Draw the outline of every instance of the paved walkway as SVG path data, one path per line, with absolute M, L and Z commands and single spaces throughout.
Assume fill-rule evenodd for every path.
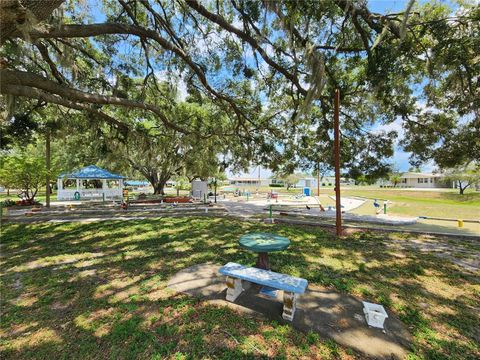
M 363 313 L 361 300 L 354 297 L 317 286 L 309 286 L 307 292 L 297 300 L 297 311 L 292 325 L 302 331 L 315 331 L 325 338 L 330 338 L 343 345 L 374 358 L 391 359 L 391 358 L 402 359 L 406 357 L 411 339 L 410 335 L 403 324 L 391 312 L 385 323 L 385 330 L 370 328 L 366 323 Z M 281 316 L 282 310 L 281 292 L 279 290 L 276 299 L 267 298 L 258 294 L 259 288 L 255 285 L 243 292 L 233 304 L 225 300 L 226 287 L 223 276 L 218 275 L 219 264 L 201 264 L 184 269 L 173 276 L 168 283 L 168 287 L 174 291 L 202 298 L 212 303 L 227 306 L 246 314 L 255 316 L 261 314 L 280 323 L 290 323 L 283 320 Z
M 225 206 L 230 213 L 234 215 L 249 216 L 267 214 L 268 212 L 267 208 L 272 204 L 275 210 L 283 207 L 290 208 L 294 207 L 297 212 L 308 214 L 318 214 L 320 213 L 318 200 L 314 197 L 303 197 L 297 199 L 291 196 L 289 197 L 281 197 L 278 201 L 272 200 L 252 198 L 247 201 L 245 197 L 241 197 L 232 199 L 223 199 L 219 200 L 219 203 Z M 366 201 L 350 198 L 341 197 L 342 211 L 350 211 L 362 205 Z M 334 201 L 335 201 L 335 197 L 329 197 Z M 321 198 L 322 204 L 325 199 Z M 328 206 L 324 204 L 325 209 Z

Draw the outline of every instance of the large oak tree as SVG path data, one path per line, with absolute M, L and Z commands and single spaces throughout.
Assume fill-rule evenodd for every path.
M 394 133 L 370 131 L 378 122 L 388 124 L 401 118 L 406 129 L 415 129 L 422 124 L 413 88 L 420 85 L 429 74 L 441 71 L 441 63 L 449 62 L 431 51 L 436 48 L 441 55 L 447 51 L 435 41 L 435 23 L 450 28 L 474 21 L 478 12 L 466 6 L 464 12 L 447 17 L 436 5 L 417 9 L 411 0 L 403 13 L 381 14 L 370 11 L 365 3 L 342 0 L 316 1 L 254 1 L 238 0 L 207 2 L 192 0 L 161 1 L 143 0 L 101 1 L 92 9 L 72 1 L 49 1 L 40 13 L 32 0 L 9 1 L 9 31 L 2 32 L 2 60 L 0 72 L 0 90 L 4 97 L 3 107 L 13 115 L 14 105 L 22 99 L 33 106 L 40 101 L 83 112 L 125 133 L 132 130 L 130 125 L 114 115 L 118 107 L 135 114 L 139 111 L 155 116 L 165 128 L 180 134 L 198 133 L 198 128 L 169 118 L 169 102 L 155 103 L 131 94 L 128 89 L 133 78 L 144 77 L 144 89 L 155 90 L 160 76 L 185 84 L 190 95 L 199 99 L 206 97 L 225 113 L 229 122 L 228 128 L 221 126 L 221 134 L 214 126 L 197 135 L 207 138 L 214 135 L 234 138 L 231 148 L 240 167 L 251 161 L 262 162 L 274 169 L 292 169 L 320 161 L 331 163 L 332 94 L 336 88 L 341 89 L 343 165 L 354 177 L 362 173 L 375 177 L 387 173 L 389 167 L 385 159 L 393 154 Z M 469 90 L 472 95 L 478 89 L 474 83 Z M 475 81 L 475 73 L 466 76 Z M 410 147 L 419 154 L 422 149 Z M 448 30 L 445 36 L 454 38 Z

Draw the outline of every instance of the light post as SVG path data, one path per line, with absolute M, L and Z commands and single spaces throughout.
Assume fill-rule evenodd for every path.
M 337 88 L 335 91 L 334 106 L 334 152 L 335 174 L 335 185 L 336 207 L 336 232 L 337 236 L 342 236 L 342 224 L 341 209 L 340 186 L 340 143 L 339 120 L 340 91 Z

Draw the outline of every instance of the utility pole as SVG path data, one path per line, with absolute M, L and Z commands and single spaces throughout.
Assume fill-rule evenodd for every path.
M 320 162 L 317 162 L 317 197 L 319 197 L 320 193 Z
M 50 170 L 51 172 L 50 165 L 51 156 L 50 141 L 50 129 L 47 128 L 45 139 L 46 141 L 45 147 L 46 157 L 46 207 L 49 208 L 50 206 Z
M 215 177 L 214 180 L 214 202 L 217 203 L 217 177 Z
M 339 119 L 340 93 L 339 89 L 335 89 L 334 108 L 334 152 L 335 174 L 335 185 L 336 207 L 336 232 L 337 236 L 342 236 L 342 219 L 341 212 L 340 177 L 340 142 Z
M 261 171 L 261 167 L 259 164 L 258 171 L 258 180 L 259 184 L 258 185 L 260 189 L 261 183 L 261 177 L 260 173 Z

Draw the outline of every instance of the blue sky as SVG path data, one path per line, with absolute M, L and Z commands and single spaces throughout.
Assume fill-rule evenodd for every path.
M 405 9 L 408 3 L 408 1 L 392 0 L 369 0 L 368 3 L 368 8 L 373 12 L 383 13 L 392 12 L 397 12 L 401 11 Z

